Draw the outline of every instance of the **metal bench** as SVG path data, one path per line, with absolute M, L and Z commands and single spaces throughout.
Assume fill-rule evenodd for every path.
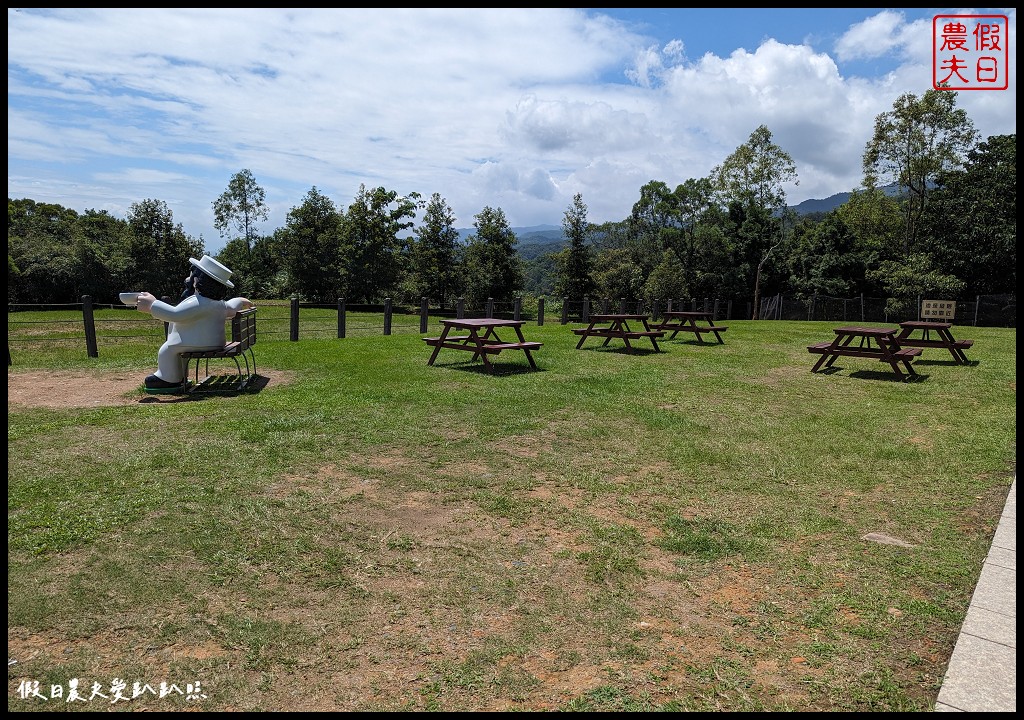
M 256 362 L 252 347 L 256 344 L 257 337 L 256 326 L 256 308 L 237 312 L 231 322 L 231 340 L 225 344 L 223 348 L 212 350 L 183 352 L 180 357 L 183 363 L 183 375 L 182 390 L 184 394 L 197 393 L 233 393 L 245 390 L 256 377 Z M 209 371 L 210 359 L 232 359 L 236 369 L 236 375 L 211 375 Z M 195 360 L 195 383 L 189 384 L 189 365 Z M 199 381 L 200 361 L 204 361 L 204 379 Z M 241 369 L 243 361 L 245 369 Z

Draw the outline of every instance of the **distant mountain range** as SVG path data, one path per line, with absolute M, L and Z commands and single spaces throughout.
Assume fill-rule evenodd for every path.
M 546 224 L 511 228 L 516 235 L 519 254 L 526 260 L 531 260 L 542 255 L 559 251 L 565 246 L 565 240 L 560 226 Z M 852 192 L 841 192 L 824 199 L 809 199 L 789 208 L 799 215 L 805 215 L 813 213 L 826 213 L 846 203 L 851 196 Z M 475 228 L 458 228 L 459 238 L 464 242 L 475 232 Z M 895 195 L 897 191 L 896 186 L 882 188 L 888 195 Z

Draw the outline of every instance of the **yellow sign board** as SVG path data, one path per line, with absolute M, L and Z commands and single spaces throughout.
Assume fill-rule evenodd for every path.
M 923 300 L 921 308 L 921 320 L 952 321 L 955 315 L 956 302 L 943 300 Z

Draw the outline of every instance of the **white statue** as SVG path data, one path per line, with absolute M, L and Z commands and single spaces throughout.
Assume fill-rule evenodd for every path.
M 138 297 L 137 309 L 169 324 L 166 340 L 158 352 L 158 368 L 155 374 L 145 377 L 145 387 L 149 390 L 164 390 L 181 387 L 184 379 L 184 369 L 180 354 L 187 351 L 220 349 L 226 343 L 225 322 L 240 311 L 255 307 L 251 301 L 241 296 L 225 300 L 234 285 L 229 279 L 233 272 L 209 255 L 204 255 L 200 261 L 190 257 L 191 271 L 185 282 L 185 290 L 179 303 L 174 306 L 161 301 L 148 292 L 141 292 Z

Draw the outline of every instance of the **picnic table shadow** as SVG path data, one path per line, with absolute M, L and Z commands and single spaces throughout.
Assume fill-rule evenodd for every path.
M 468 360 L 450 360 L 446 362 L 436 362 L 429 367 L 454 370 L 489 376 L 498 376 L 526 374 L 543 372 L 546 370 L 539 366 L 535 369 L 527 363 L 511 362 L 496 363 L 492 360 L 493 371 L 488 371 L 487 366 L 478 360 L 466 359 Z
M 726 344 L 715 341 L 710 342 L 706 341 L 701 341 L 691 337 L 680 337 L 675 339 L 664 338 L 659 340 L 660 343 L 668 343 L 690 345 L 700 347 L 724 347 Z
M 922 374 L 898 376 L 890 370 L 881 371 L 871 370 L 854 370 L 849 373 L 849 377 L 859 379 L 865 379 L 904 383 L 914 383 L 923 381 L 928 378 L 928 374 Z M 828 370 L 836 369 L 834 366 Z
M 546 371 L 541 367 L 534 369 L 527 363 L 510 362 L 506 363 L 492 363 L 493 372 L 489 372 L 484 364 L 480 361 L 467 360 L 463 361 L 452 361 L 441 363 L 436 362 L 430 367 L 454 370 L 488 376 L 509 376 L 530 374 Z
M 931 365 L 941 366 L 958 367 L 976 366 L 981 362 L 978 360 L 969 360 L 965 363 L 959 363 L 950 358 L 950 359 L 941 360 L 933 359 L 920 359 L 920 358 L 914 361 L 914 366 L 917 367 L 924 365 L 933 366 Z
M 139 399 L 139 403 L 155 403 L 166 404 L 202 401 L 219 397 L 234 397 L 242 395 L 258 394 L 269 385 L 270 377 L 254 374 L 244 389 L 239 390 L 231 387 L 239 382 L 236 374 L 224 375 L 212 376 L 212 389 L 204 391 L 194 391 L 185 395 L 169 394 L 165 395 L 155 394 L 147 394 Z M 223 386 L 222 390 L 219 386 Z
M 609 346 L 597 345 L 594 345 L 577 349 L 582 351 L 630 355 L 638 356 L 643 355 L 654 355 L 663 353 L 663 350 L 657 351 L 652 348 L 635 345 L 630 349 L 622 345 Z

